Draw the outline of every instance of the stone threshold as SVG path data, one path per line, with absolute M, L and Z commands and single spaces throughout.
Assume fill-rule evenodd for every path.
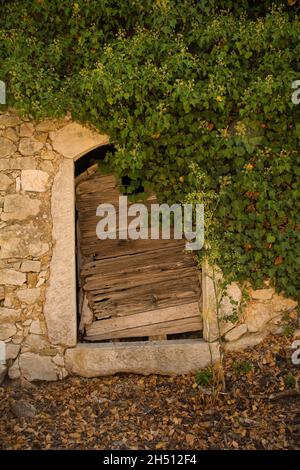
M 85 377 L 93 377 L 109 375 L 120 373 L 133 373 L 146 375 L 150 374 L 171 375 L 180 375 L 194 372 L 205 367 L 219 359 L 220 355 L 218 342 L 208 343 L 201 339 L 189 339 L 185 340 L 144 341 L 117 343 L 80 343 L 74 348 L 67 349 L 65 354 L 66 368 L 69 373 L 79 375 Z

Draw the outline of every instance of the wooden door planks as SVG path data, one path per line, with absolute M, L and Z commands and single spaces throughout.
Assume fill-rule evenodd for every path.
M 198 302 L 187 304 L 183 307 L 179 306 L 175 306 L 157 310 L 135 314 L 129 316 L 113 318 L 94 322 L 86 328 L 86 340 L 97 341 L 106 339 L 117 338 L 138 337 L 159 335 L 180 333 L 188 331 L 197 331 L 201 329 L 201 321 L 198 304 Z
M 193 256 L 184 252 L 185 240 L 166 240 L 127 240 L 113 239 L 99 240 L 96 235 L 96 225 L 100 219 L 96 215 L 96 210 L 99 204 L 106 203 L 115 205 L 118 217 L 119 189 L 113 175 L 102 175 L 96 172 L 79 182 L 76 188 L 76 207 L 78 212 L 79 246 L 82 260 L 80 268 L 80 284 L 89 306 L 93 313 L 95 321 L 86 328 L 86 340 L 91 341 L 135 337 L 165 338 L 169 334 L 200 330 L 202 326 L 198 303 L 201 292 L 198 273 Z M 157 202 L 152 194 L 145 203 L 150 209 L 150 204 Z

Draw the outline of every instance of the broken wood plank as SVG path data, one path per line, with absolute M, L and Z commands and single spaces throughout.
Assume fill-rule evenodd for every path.
M 152 325 L 145 325 L 138 327 L 105 333 L 103 334 L 100 333 L 91 335 L 91 334 L 86 335 L 84 339 L 87 341 L 99 341 L 107 339 L 118 338 L 135 338 L 156 335 L 163 335 L 185 333 L 197 331 L 201 331 L 201 325 L 199 321 L 195 316 L 190 318 L 183 318 L 175 320 Z
M 132 287 L 124 291 L 121 284 L 120 289 L 113 292 L 91 291 L 88 294 L 89 301 L 97 317 L 101 318 L 110 315 L 126 315 L 143 311 L 148 311 L 175 305 L 181 305 L 198 301 L 201 293 L 200 285 L 195 276 L 185 278 L 181 278 L 179 284 L 178 279 L 165 281 L 156 283 L 149 283 L 145 285 Z
M 83 287 L 85 291 L 89 291 L 94 290 L 100 287 L 103 292 L 112 292 L 120 289 L 121 284 L 123 290 L 136 286 L 144 285 L 150 282 L 154 283 L 161 282 L 165 280 L 177 279 L 177 280 L 185 277 L 189 277 L 193 275 L 197 276 L 197 271 L 195 267 L 191 267 L 176 269 L 176 267 L 164 270 L 163 271 L 158 267 L 152 270 L 150 274 L 146 272 L 123 273 L 122 278 L 117 273 L 108 275 L 104 277 L 101 275 L 88 277 L 84 280 L 86 281 Z
M 94 322 L 86 328 L 86 336 L 92 335 L 107 334 L 117 331 L 125 330 L 153 325 L 158 326 L 158 324 L 187 318 L 197 322 L 199 329 L 201 324 L 199 309 L 199 305 L 197 302 L 185 305 L 184 308 L 177 306 L 140 313 L 122 317 L 118 317 L 105 320 L 101 320 Z M 149 336 L 152 334 L 147 334 L 144 336 Z
M 195 262 L 193 256 L 184 252 L 180 246 L 178 248 L 175 244 L 175 247 L 169 247 L 158 250 L 154 250 L 144 253 L 137 253 L 133 255 L 126 255 L 122 257 L 98 260 L 93 261 L 82 265 L 81 272 L 80 270 L 82 276 L 86 276 L 94 274 L 101 274 L 106 275 L 117 271 L 119 273 L 128 271 L 130 268 L 131 272 L 135 269 L 150 269 L 158 265 L 163 266 L 167 266 L 173 264 L 179 268 L 183 266 L 195 266 Z

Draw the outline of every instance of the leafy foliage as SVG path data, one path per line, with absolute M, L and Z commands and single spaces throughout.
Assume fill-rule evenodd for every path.
M 196 384 L 200 386 L 207 387 L 211 386 L 213 382 L 213 370 L 209 367 L 206 368 L 201 370 L 198 370 L 195 375 L 195 380 Z
M 300 202 L 299 106 L 292 105 L 292 81 L 299 79 L 299 2 L 246 0 L 241 1 L 143 0 L 129 2 L 113 1 L 22 0 L 5 2 L 1 7 L 0 30 L 0 79 L 6 81 L 8 90 L 8 104 L 37 117 L 63 115 L 69 110 L 75 119 L 92 124 L 102 131 L 108 132 L 117 151 L 106 160 L 119 177 L 128 176 L 133 187 L 154 190 L 163 201 L 183 201 L 197 189 L 195 164 L 206 175 L 206 192 L 216 194 L 219 200 L 214 213 L 214 235 L 219 245 L 217 261 L 226 274 L 234 272 L 239 280 L 249 280 L 257 287 L 266 277 L 272 279 L 277 289 L 285 291 L 287 295 L 298 297 L 300 289 L 300 259 L 299 252 L 300 230 L 299 210 Z
M 244 375 L 248 374 L 253 371 L 253 364 L 250 362 L 246 360 L 244 361 L 237 361 L 233 362 L 232 367 L 235 372 L 239 375 Z

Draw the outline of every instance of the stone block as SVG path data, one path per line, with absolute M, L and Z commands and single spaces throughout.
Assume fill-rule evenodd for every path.
M 4 212 L 2 215 L 2 220 L 8 221 L 13 219 L 20 220 L 24 220 L 28 217 L 33 217 L 39 214 L 41 202 L 37 199 L 30 198 L 28 195 L 18 194 L 13 194 L 5 196 L 4 201 Z
M 225 340 L 229 342 L 231 341 L 235 341 L 237 340 L 247 332 L 247 325 L 244 323 L 237 326 L 228 332 L 225 336 Z
M 19 363 L 22 376 L 23 376 L 29 381 L 41 380 L 48 381 L 53 381 L 57 380 L 57 373 L 56 368 L 50 357 L 46 356 L 40 356 L 31 352 L 27 352 L 20 355 Z
M 20 349 L 20 345 L 15 344 L 11 343 L 6 343 L 6 359 L 8 360 L 15 359 L 19 353 Z
M 46 243 L 40 240 L 42 233 L 39 226 L 31 222 L 25 225 L 13 224 L 0 229 L 0 259 L 15 258 L 39 257 L 45 254 L 49 249 L 49 245 Z
M 77 334 L 76 327 L 76 277 L 75 254 L 75 233 L 74 229 L 75 225 L 74 200 L 74 174 L 73 161 L 64 158 L 59 171 L 54 180 L 52 191 L 51 207 L 53 222 L 53 227 L 52 236 L 54 243 L 53 252 L 50 267 L 50 277 L 48 286 L 46 292 L 46 298 L 44 310 L 48 333 L 50 341 L 54 344 L 60 344 L 68 347 L 76 345 Z
M 40 298 L 40 288 L 29 288 L 27 289 L 22 289 L 17 291 L 17 296 L 20 301 L 21 302 L 27 304 L 33 304 L 37 302 Z
M 219 337 L 224 335 L 233 328 L 232 322 L 226 321 L 226 317 L 232 315 L 233 311 L 233 307 L 231 300 L 235 301 L 239 305 L 241 301 L 242 293 L 240 288 L 237 283 L 233 283 L 227 287 L 227 294 L 223 299 L 219 311 L 219 317 L 218 319 L 215 291 L 222 282 L 223 280 L 222 274 L 219 268 L 217 267 L 212 268 L 206 261 L 202 267 L 202 282 L 203 304 L 203 336 L 206 341 L 216 341 Z
M 43 143 L 40 142 L 32 138 L 23 138 L 20 140 L 19 147 L 19 151 L 22 155 L 27 156 L 31 156 L 36 154 L 40 152 L 43 147 Z
M 13 114 L 3 114 L 1 115 L 0 116 L 0 127 L 14 127 L 18 125 L 21 121 L 19 117 L 17 115 Z
M 4 307 L 0 307 L 0 322 L 13 322 L 20 321 L 21 315 L 21 309 L 16 309 Z
M 35 158 L 31 157 L 20 157 L 16 158 L 10 159 L 10 163 L 9 168 L 13 170 L 31 169 L 35 169 L 37 166 L 37 161 Z M 0 161 L 0 165 L 1 167 L 1 163 Z
M 21 186 L 24 191 L 37 192 L 45 192 L 47 189 L 48 182 L 49 178 L 49 176 L 46 172 L 39 170 L 22 170 L 21 175 Z
M 109 137 L 106 135 L 102 135 L 92 130 L 77 123 L 70 123 L 57 131 L 49 133 L 52 141 L 52 145 L 55 150 L 66 158 L 74 159 L 80 157 L 86 153 L 102 145 L 105 145 L 109 143 Z
M 17 331 L 17 329 L 15 325 L 10 323 L 0 323 L 0 340 L 6 340 L 12 337 Z
M 39 261 L 30 260 L 26 260 L 22 263 L 21 267 L 21 271 L 24 272 L 40 272 L 41 268 L 41 262 Z
M 30 327 L 30 333 L 37 334 L 35 335 L 39 335 L 43 334 L 43 330 L 41 326 L 41 324 L 39 320 L 33 320 Z
M 16 271 L 12 269 L 3 269 L 1 270 L 0 271 L 0 284 L 7 285 L 14 285 L 16 286 L 24 284 L 26 281 L 26 276 L 25 274 L 18 271 Z
M 46 132 L 55 131 L 57 127 L 57 124 L 55 120 L 47 119 L 40 121 L 36 126 L 36 130 L 42 132 Z
M 11 156 L 15 153 L 17 149 L 15 145 L 11 140 L 4 137 L 0 137 L 0 158 L 6 158 Z
M 19 363 L 18 358 L 14 363 L 9 369 L 8 374 L 9 378 L 13 380 L 18 379 L 20 378 L 20 374 Z
M 256 346 L 257 345 L 267 336 L 267 332 L 263 332 L 261 333 L 251 334 L 247 334 L 241 337 L 237 340 L 232 342 L 227 342 L 224 347 L 226 351 L 234 351 L 241 350 Z
M 1 175 L 0 173 L 0 189 L 1 191 L 5 191 L 10 187 L 13 182 L 13 180 L 6 175 L 2 173 Z
M 214 362 L 220 358 L 218 343 L 208 343 L 202 340 L 172 340 L 168 341 L 145 341 L 126 343 L 118 343 L 78 344 L 75 348 L 67 349 L 65 356 L 67 370 L 72 373 L 86 377 L 93 377 L 109 375 L 122 372 L 131 373 L 146 374 L 179 375 L 194 372 L 207 366 L 211 363 L 211 353 Z
M 274 289 L 270 288 L 266 289 L 261 289 L 253 290 L 251 287 L 249 290 L 249 293 L 252 299 L 262 301 L 267 301 L 271 300 L 274 294 Z
M 31 137 L 34 131 L 34 127 L 32 123 L 26 122 L 27 123 L 23 123 L 20 127 L 20 129 L 19 133 L 20 137 Z

